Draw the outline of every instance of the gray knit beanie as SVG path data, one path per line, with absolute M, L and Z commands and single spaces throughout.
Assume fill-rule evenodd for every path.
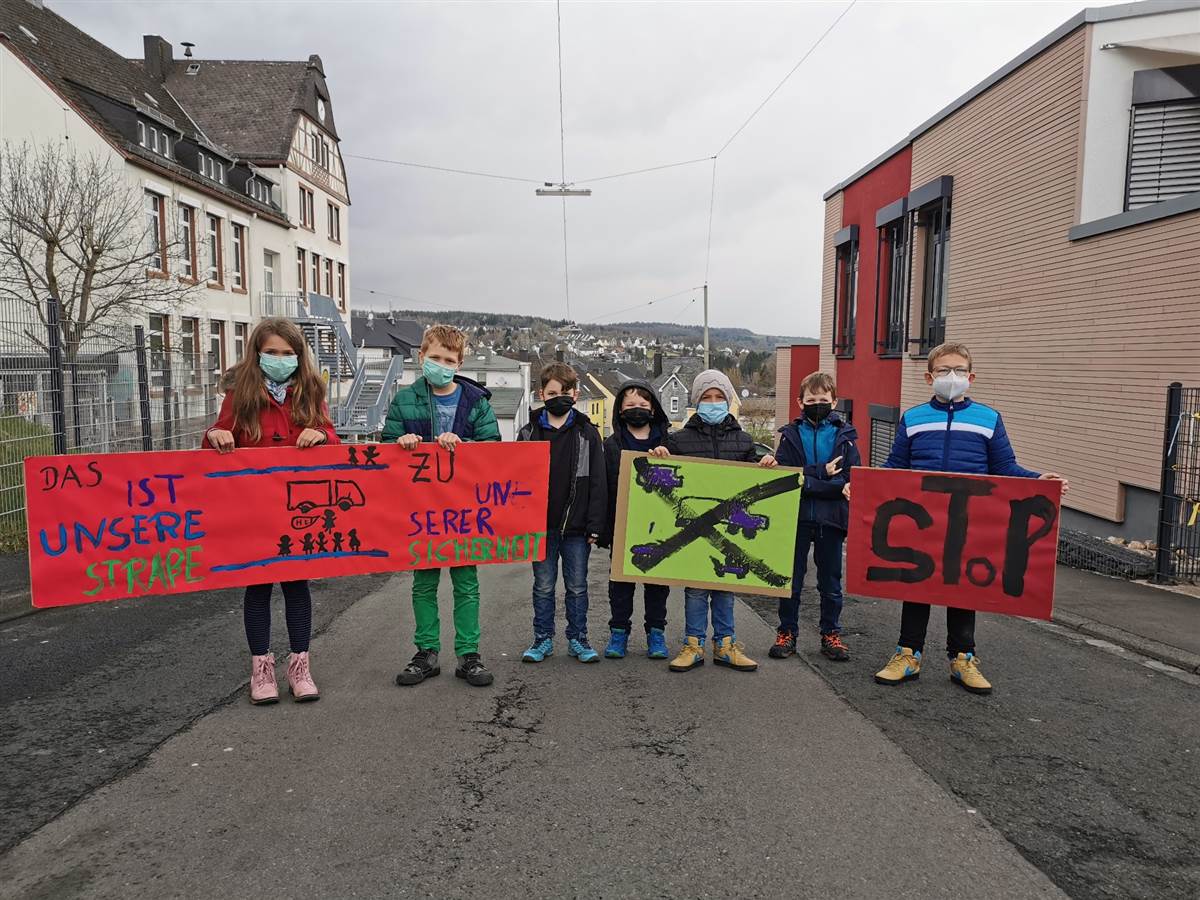
M 715 369 L 709 369 L 703 371 L 696 376 L 691 389 L 691 404 L 694 408 L 700 401 L 700 397 L 708 390 L 712 388 L 717 388 L 725 395 L 726 401 L 732 405 L 735 394 L 734 388 L 728 377 L 720 371 Z

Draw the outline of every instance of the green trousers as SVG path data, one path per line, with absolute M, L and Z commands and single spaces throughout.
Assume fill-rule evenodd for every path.
M 478 653 L 480 636 L 479 613 L 479 584 L 475 565 L 449 568 L 453 588 L 455 637 L 455 653 L 459 656 L 469 653 Z M 416 626 L 414 640 L 418 649 L 429 649 L 441 652 L 438 596 L 441 568 L 414 570 L 413 575 L 413 609 Z

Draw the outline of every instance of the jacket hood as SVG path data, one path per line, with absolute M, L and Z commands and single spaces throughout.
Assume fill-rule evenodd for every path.
M 612 427 L 614 434 L 621 426 L 619 414 L 624 393 L 637 387 L 645 390 L 651 395 L 651 405 L 653 413 L 652 423 L 664 426 L 669 426 L 669 420 L 662 406 L 657 393 L 650 382 L 640 379 L 631 379 L 621 384 L 615 395 L 612 422 Z

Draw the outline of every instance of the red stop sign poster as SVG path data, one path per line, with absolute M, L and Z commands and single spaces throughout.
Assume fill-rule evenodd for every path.
M 854 468 L 848 541 L 846 591 L 860 595 L 1045 619 L 1052 613 L 1061 490 L 1059 481 L 888 469 Z

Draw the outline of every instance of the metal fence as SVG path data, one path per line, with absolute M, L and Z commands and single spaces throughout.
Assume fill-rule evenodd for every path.
M 200 344 L 208 332 L 207 323 L 199 323 L 190 336 L 181 337 L 182 346 L 166 347 L 159 336 L 147 335 L 142 326 L 131 324 L 86 336 L 75 345 L 64 345 L 57 324 L 58 304 L 49 300 L 43 310 L 21 302 L 0 302 L 0 550 L 21 548 L 25 543 L 24 458 L 31 456 L 68 453 L 98 453 L 197 448 L 204 430 L 214 421 L 220 405 L 220 362 Z
M 1156 579 L 1162 581 L 1200 581 L 1200 388 L 1186 388 L 1177 382 L 1169 385 L 1164 433 L 1156 565 Z

